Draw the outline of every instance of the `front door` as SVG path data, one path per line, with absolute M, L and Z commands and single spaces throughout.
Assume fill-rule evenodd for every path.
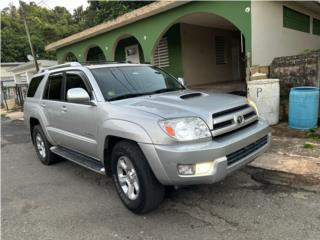
M 63 94 L 64 88 L 64 83 L 63 81 L 64 75 L 61 71 L 60 73 L 55 73 L 49 75 L 43 96 L 40 103 L 46 118 L 46 128 L 51 138 L 54 142 L 54 144 L 60 144 L 60 140 L 63 136 L 63 133 L 59 129 L 58 123 L 61 116 L 61 110 L 64 103 L 64 92 Z
M 96 158 L 97 156 L 97 107 L 88 104 L 76 103 L 68 102 L 67 97 L 67 93 L 69 89 L 74 88 L 82 88 L 86 90 L 92 99 L 93 95 L 90 85 L 84 74 L 80 71 L 71 71 L 65 73 L 65 85 L 64 98 L 65 100 L 61 109 L 61 118 L 59 119 L 57 124 L 60 130 L 64 133 L 64 137 L 61 139 L 59 139 L 59 144 L 70 149 L 89 156 Z

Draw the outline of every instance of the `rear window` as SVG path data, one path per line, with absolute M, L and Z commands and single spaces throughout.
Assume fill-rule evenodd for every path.
M 30 83 L 29 86 L 27 94 L 27 97 L 34 97 L 35 94 L 44 76 L 38 76 L 40 77 L 36 77 L 32 78 Z
M 59 101 L 63 100 L 63 74 L 61 73 L 57 73 L 59 74 L 50 75 L 48 80 L 47 87 L 45 93 L 43 97 L 45 99 L 53 100 L 57 100 Z

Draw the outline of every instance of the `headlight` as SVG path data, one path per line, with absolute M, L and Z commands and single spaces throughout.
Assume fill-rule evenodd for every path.
M 209 129 L 205 122 L 201 119 L 196 117 L 190 117 L 186 118 L 181 118 L 165 120 L 159 122 L 159 123 L 161 127 L 167 135 L 176 139 L 179 141 L 186 141 L 195 140 L 203 138 L 211 137 L 211 134 Z
M 248 96 L 248 100 L 247 98 L 248 102 L 248 104 L 253 107 L 259 117 L 258 107 L 257 109 L 257 107 L 253 100 L 251 100 Z

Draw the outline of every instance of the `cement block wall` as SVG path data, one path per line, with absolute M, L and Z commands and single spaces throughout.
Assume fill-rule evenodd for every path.
M 314 51 L 312 52 L 298 55 L 282 57 L 275 58 L 272 62 L 270 66 L 270 77 L 280 79 L 280 94 L 281 108 L 280 117 L 283 121 L 287 118 L 289 93 L 292 87 L 305 86 L 313 86 L 320 87 L 320 51 Z

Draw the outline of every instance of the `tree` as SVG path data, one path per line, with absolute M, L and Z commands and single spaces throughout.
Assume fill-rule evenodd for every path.
M 49 9 L 44 7 L 39 6 L 33 2 L 23 5 L 25 10 L 28 24 L 33 45 L 36 53 L 39 59 L 55 59 L 55 53 L 51 52 L 45 52 L 44 48 L 48 44 L 71 35 L 75 33 L 109 20 L 113 19 L 121 15 L 150 3 L 150 1 L 89 1 L 89 6 L 85 10 L 81 7 L 76 8 L 72 15 L 66 8 L 57 6 L 53 9 Z M 1 11 L 1 62 L 27 61 L 26 55 L 30 54 L 30 50 L 24 28 L 22 18 L 19 11 L 15 6 L 11 5 Z
M 133 10 L 144 6 L 151 3 L 151 1 L 89 1 L 89 5 L 85 11 L 83 13 L 84 24 L 84 28 L 86 28 L 91 27 L 96 25 L 116 18 L 117 17 Z

